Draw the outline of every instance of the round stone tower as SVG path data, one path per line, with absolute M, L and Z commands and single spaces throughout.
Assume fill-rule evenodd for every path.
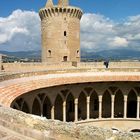
M 69 6 L 69 1 L 67 0 L 60 0 L 58 1 L 58 5 L 54 6 L 52 0 L 48 0 L 45 7 L 41 9 L 40 9 L 39 13 L 41 20 L 42 41 L 42 62 L 48 62 L 55 63 L 67 61 L 72 62 L 72 61 L 79 62 L 80 60 L 80 20 L 82 16 L 82 12 L 80 8 Z

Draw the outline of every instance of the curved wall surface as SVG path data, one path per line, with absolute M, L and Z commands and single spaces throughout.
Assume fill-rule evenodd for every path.
M 86 124 L 90 125 L 101 126 L 103 123 L 105 127 L 114 127 L 122 130 L 121 121 L 125 124 L 126 121 L 128 126 L 124 125 L 127 130 L 138 129 L 140 128 L 136 125 L 131 125 L 140 122 L 140 81 L 140 72 L 130 73 L 132 72 L 127 73 L 119 72 L 121 73 L 107 72 L 82 72 L 80 73 L 72 73 L 54 74 L 50 74 L 38 76 L 26 77 L 0 82 L 0 101 L 2 105 L 10 107 L 29 113 L 45 117 L 49 119 L 55 119 L 63 121 L 74 121 L 81 125 Z
M 139 72 L 131 73 L 132 72 L 127 73 L 119 72 L 121 73 L 109 72 L 83 72 L 79 73 L 73 73 L 55 74 L 51 74 L 43 75 L 39 76 L 27 77 L 16 79 L 4 81 L 0 83 L 0 91 L 1 95 L 0 96 L 0 100 L 1 104 L 3 104 L 9 107 L 13 100 L 19 96 L 31 91 L 38 89 L 49 87 L 59 86 L 62 85 L 79 83 L 83 83 L 102 82 L 124 82 L 138 82 L 139 84 L 140 78 L 140 74 Z M 7 97 L 9 98 L 6 98 Z
M 41 20 L 42 42 L 42 62 L 49 62 L 53 63 L 67 61 L 74 61 L 79 62 L 80 60 L 80 20 L 82 16 L 82 11 L 78 8 L 69 6 L 67 7 L 59 7 L 55 6 L 51 8 L 42 8 L 39 13 Z

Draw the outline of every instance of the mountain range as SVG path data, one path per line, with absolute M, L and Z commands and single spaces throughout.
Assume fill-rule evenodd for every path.
M 133 50 L 129 49 L 115 49 L 117 50 L 113 49 L 115 50 L 104 50 L 96 52 L 92 51 L 88 52 L 90 51 L 81 50 L 81 54 L 82 58 L 91 59 L 111 59 L 115 60 L 118 59 L 116 60 L 129 59 L 138 59 L 139 61 L 140 57 L 140 51 Z
M 138 59 L 139 61 L 140 57 L 140 51 L 133 50 L 129 49 L 118 49 L 116 50 L 104 50 L 96 52 L 95 52 L 91 50 L 92 51 L 81 50 L 81 58 L 84 59 L 90 59 L 94 60 L 97 59 L 95 60 L 102 59 L 115 59 L 119 60 L 124 59 Z M 41 57 L 41 51 L 39 50 L 37 51 L 26 51 L 16 52 L 0 51 L 0 53 L 8 56 L 9 57 L 14 57 L 22 59 L 24 58 L 33 59 L 40 59 Z
M 40 58 L 41 56 L 41 51 L 40 50 L 38 51 L 26 51 L 12 52 L 4 51 L 0 51 L 0 54 L 3 54 L 9 57 L 23 58 L 27 58 L 31 59 L 36 58 Z

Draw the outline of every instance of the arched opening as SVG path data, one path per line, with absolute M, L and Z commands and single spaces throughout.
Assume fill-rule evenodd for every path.
M 137 110 L 137 98 L 136 93 L 132 90 L 131 90 L 128 95 L 127 104 L 127 117 L 130 118 L 136 118 Z
M 16 100 L 12 103 L 11 107 L 14 109 L 16 109 L 22 111 L 26 113 L 30 113 L 28 105 L 24 99 L 22 98 L 20 98 Z
M 41 116 L 41 106 L 38 99 L 36 97 L 33 103 L 32 110 L 32 114 Z
M 22 111 L 22 106 L 24 102 L 24 99 L 22 98 L 17 99 L 15 102 L 18 106 L 20 111 L 21 109 Z
M 23 105 L 22 106 L 22 111 L 26 113 L 29 113 L 29 108 L 26 102 L 24 101 Z
M 57 95 L 55 102 L 55 119 L 57 120 L 61 120 L 62 122 L 63 118 L 63 101 L 61 96 L 59 95 Z
M 116 93 L 115 97 L 114 108 L 114 117 L 117 118 L 122 118 L 124 113 L 124 98 L 122 93 L 121 90 L 118 90 Z
M 62 13 L 62 8 L 59 9 L 60 13 Z
M 87 108 L 86 97 L 84 92 L 81 92 L 79 97 L 78 100 L 78 119 L 81 120 L 85 120 L 87 117 Z
M 69 8 L 67 12 L 68 12 L 69 14 L 70 10 Z
M 66 11 L 66 7 L 64 10 L 64 14 Z
M 98 118 L 99 114 L 99 102 L 97 93 L 95 91 L 91 94 L 90 101 L 90 117 L 93 118 Z
M 15 101 L 13 105 L 10 106 L 14 109 L 20 110 L 20 107 L 19 106 Z
M 109 92 L 107 91 L 106 90 L 103 96 L 102 103 L 102 117 L 105 118 L 110 118 L 111 116 L 111 96 Z
M 48 56 L 51 57 L 51 50 L 48 50 Z
M 51 119 L 51 103 L 49 98 L 47 97 L 46 97 L 43 104 L 43 116 L 47 118 L 47 119 Z
M 67 122 L 72 121 L 74 121 L 74 98 L 72 94 L 70 93 L 67 98 L 66 103 L 66 120 Z
M 55 8 L 55 13 L 58 13 L 58 8 Z
M 17 99 L 11 104 L 11 106 L 13 109 L 22 110 L 22 106 L 24 102 L 25 101 L 21 98 Z

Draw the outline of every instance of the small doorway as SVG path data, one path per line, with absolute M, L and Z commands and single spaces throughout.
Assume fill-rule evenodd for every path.
M 66 56 L 64 56 L 63 59 L 64 62 L 66 62 L 68 57 Z

